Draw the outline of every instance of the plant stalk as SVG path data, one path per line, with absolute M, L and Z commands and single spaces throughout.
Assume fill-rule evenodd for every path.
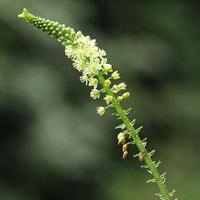
M 132 125 L 127 115 L 122 108 L 118 102 L 116 97 L 111 90 L 105 83 L 105 81 L 104 77 L 100 71 L 98 74 L 98 78 L 100 82 L 101 85 L 107 94 L 112 96 L 113 97 L 112 104 L 116 111 L 119 116 L 125 125 L 127 129 L 131 134 L 133 140 L 141 153 L 143 154 L 144 160 L 146 164 L 151 172 L 154 179 L 159 189 L 163 199 L 167 200 L 171 200 L 168 190 L 166 186 L 163 182 L 160 174 L 153 161 L 149 155 L 147 150 L 146 149 L 146 148 L 142 142 L 135 129 Z

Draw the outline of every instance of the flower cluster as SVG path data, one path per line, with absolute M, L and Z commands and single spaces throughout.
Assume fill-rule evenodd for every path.
M 73 60 L 73 66 L 79 71 L 83 73 L 80 78 L 81 82 L 85 82 L 87 86 L 88 85 L 93 87 L 90 93 L 90 97 L 93 99 L 98 99 L 100 96 L 100 92 L 104 93 L 103 89 L 98 89 L 99 87 L 98 72 L 108 77 L 105 81 L 105 86 L 109 87 L 112 83 L 111 81 L 117 80 L 121 77 L 118 71 L 113 71 L 112 65 L 108 64 L 105 51 L 100 49 L 96 45 L 96 41 L 89 38 L 89 36 L 84 36 L 81 32 L 77 32 L 76 39 L 71 43 L 65 43 L 65 54 Z M 116 84 L 113 85 L 111 90 L 115 94 L 126 89 L 126 85 L 123 81 L 122 83 Z M 105 95 L 104 99 L 107 105 L 109 105 L 112 103 L 113 97 L 112 95 Z M 126 92 L 121 96 L 117 97 L 118 101 L 122 101 L 130 96 L 130 92 Z M 96 110 L 99 115 L 102 115 L 106 112 L 99 112 L 99 110 L 101 107 Z M 104 107 L 104 111 L 107 107 Z
M 70 58 L 73 60 L 73 65 L 77 70 L 82 72 L 81 81 L 92 86 L 94 86 L 94 78 L 98 73 L 98 71 L 103 69 L 104 66 L 107 66 L 107 59 L 105 58 L 106 54 L 104 50 L 99 49 L 96 45 L 96 41 L 91 39 L 89 36 L 85 36 L 80 32 L 76 32 L 77 36 L 73 42 L 74 43 L 68 44 L 65 47 L 65 54 Z M 98 83 L 96 81 L 95 86 L 96 87 Z

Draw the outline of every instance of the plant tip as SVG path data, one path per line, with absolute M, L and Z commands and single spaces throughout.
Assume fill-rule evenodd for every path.
M 19 18 L 24 18 L 25 19 L 28 14 L 30 14 L 28 10 L 29 9 L 24 8 L 21 14 L 18 15 Z

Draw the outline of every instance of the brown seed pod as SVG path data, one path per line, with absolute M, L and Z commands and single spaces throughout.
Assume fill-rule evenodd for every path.
M 128 150 L 128 144 L 124 144 L 122 147 L 122 151 L 123 153 Z
M 125 151 L 123 154 L 123 159 L 125 159 L 128 155 L 128 151 Z
M 125 136 L 124 132 L 120 132 L 122 133 L 119 133 L 117 137 L 118 141 L 118 145 L 121 144 L 123 145 L 125 142 Z

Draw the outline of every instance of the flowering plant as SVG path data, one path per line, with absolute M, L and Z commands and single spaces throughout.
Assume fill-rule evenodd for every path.
M 175 190 L 169 192 L 165 183 L 166 179 L 166 173 L 160 174 L 157 168 L 160 164 L 160 161 L 156 162 L 152 160 L 152 156 L 155 152 L 155 150 L 148 152 L 146 148 L 146 138 L 141 140 L 138 134 L 143 127 L 135 128 L 135 119 L 131 120 L 129 119 L 128 115 L 131 109 L 124 110 L 120 104 L 123 101 L 129 97 L 130 93 L 126 91 L 126 85 L 124 82 L 117 84 L 113 84 L 116 80 L 120 79 L 120 75 L 118 71 L 114 71 L 111 65 L 107 63 L 106 52 L 96 46 L 96 41 L 92 39 L 88 36 L 84 36 L 80 31 L 76 32 L 71 28 L 65 26 L 53 21 L 32 15 L 27 9 L 24 9 L 22 13 L 18 16 L 39 29 L 47 33 L 58 40 L 65 48 L 65 54 L 68 58 L 72 59 L 74 68 L 81 72 L 80 81 L 91 87 L 90 97 L 95 100 L 103 96 L 103 100 L 105 101 L 105 106 L 101 106 L 97 108 L 97 115 L 103 116 L 108 109 L 112 108 L 116 111 L 112 114 L 123 122 L 115 128 L 120 130 L 117 136 L 118 144 L 122 146 L 122 156 L 124 160 L 128 155 L 128 149 L 129 145 L 135 144 L 140 152 L 132 157 L 137 157 L 142 164 L 142 167 L 146 169 L 148 173 L 152 174 L 152 178 L 146 182 L 155 182 L 157 185 L 160 192 L 155 194 L 162 200 L 172 200 Z

